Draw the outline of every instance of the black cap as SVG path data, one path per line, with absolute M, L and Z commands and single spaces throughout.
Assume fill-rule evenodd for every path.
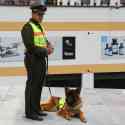
M 30 8 L 33 12 L 42 11 L 46 11 L 47 10 L 47 6 L 45 4 L 43 0 L 31 0 L 30 3 Z

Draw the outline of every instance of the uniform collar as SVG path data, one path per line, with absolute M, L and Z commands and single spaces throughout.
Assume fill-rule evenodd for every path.
M 37 25 L 40 25 L 38 21 L 37 21 L 32 18 L 31 17 L 30 21 Z

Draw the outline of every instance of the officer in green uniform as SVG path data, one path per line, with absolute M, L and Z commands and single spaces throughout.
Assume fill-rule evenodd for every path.
M 48 115 L 42 111 L 41 112 L 40 103 L 42 88 L 43 88 L 46 75 L 47 66 L 46 61 L 46 59 L 48 55 L 48 51 L 47 46 L 49 42 L 48 41 L 45 35 L 44 27 L 39 24 L 42 22 L 44 14 L 47 9 L 46 5 L 44 4 L 42 0 L 36 0 L 32 2 L 31 3 L 30 8 L 32 11 L 32 17 L 23 27 L 21 31 L 22 38 L 26 51 L 25 49 L 25 53 L 24 62 L 27 73 L 27 78 L 25 92 L 25 112 L 26 118 L 29 118 L 35 120 L 42 121 L 44 116 Z M 49 53 L 51 53 L 50 51 Z

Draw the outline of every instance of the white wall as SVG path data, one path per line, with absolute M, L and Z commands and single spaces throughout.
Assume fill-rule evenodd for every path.
M 44 16 L 44 21 L 51 22 L 55 21 L 58 22 L 87 22 L 87 21 L 91 22 L 100 21 L 98 22 L 111 21 L 125 21 L 125 15 L 124 17 L 125 8 L 116 9 L 114 8 L 74 8 L 71 7 L 67 8 L 59 8 L 61 7 L 56 8 L 50 7 L 46 13 L 45 18 Z M 0 21 L 27 21 L 29 18 L 31 14 L 29 8 L 27 7 L 2 7 L 1 5 L 0 10 Z

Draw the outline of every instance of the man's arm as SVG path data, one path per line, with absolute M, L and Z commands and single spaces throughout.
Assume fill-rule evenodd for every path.
M 33 31 L 31 26 L 27 23 L 28 24 L 25 24 L 21 31 L 22 39 L 26 49 L 26 51 L 32 52 L 34 47 L 33 38 Z

